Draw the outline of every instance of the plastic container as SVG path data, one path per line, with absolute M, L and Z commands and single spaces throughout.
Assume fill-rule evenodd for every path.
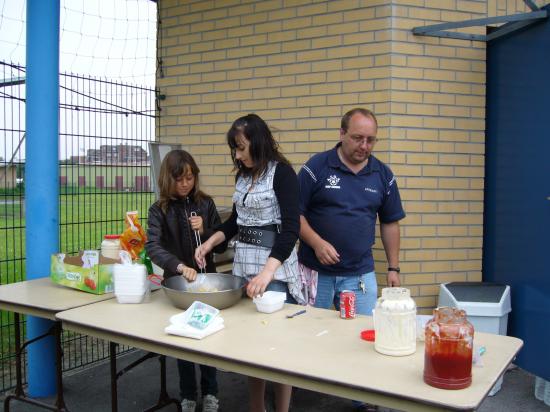
M 139 264 L 115 264 L 113 268 L 114 288 L 114 292 L 118 302 L 121 303 L 140 303 L 148 296 L 150 289 L 149 282 L 147 279 L 147 275 L 146 266 Z
M 144 301 L 145 297 L 145 293 L 141 293 L 143 294 L 116 294 L 116 298 L 118 303 L 121 304 L 136 304 L 141 303 Z
M 476 331 L 495 334 L 506 335 L 507 331 L 507 324 L 508 316 L 511 311 L 511 304 L 510 287 L 502 284 L 486 282 L 452 282 L 440 285 L 438 306 L 456 307 L 466 311 L 468 319 L 473 325 Z
M 286 292 L 266 291 L 261 297 L 259 296 L 254 298 L 253 301 L 256 305 L 258 311 L 265 313 L 272 313 L 277 311 L 283 308 L 286 298 Z
M 426 324 L 425 334 L 424 381 L 431 386 L 443 389 L 462 389 L 470 386 L 472 379 L 472 364 L 474 327 L 468 321 L 464 310 L 446 307 L 434 309 L 434 318 Z
M 115 259 L 119 259 L 119 253 L 121 249 L 120 246 L 120 235 L 104 235 L 104 238 L 101 244 L 101 255 L 105 257 Z
M 417 328 L 416 313 L 416 305 L 414 301 L 410 296 L 410 292 L 407 288 L 394 287 L 382 289 L 382 296 L 378 299 L 373 313 L 375 330 L 375 343 L 374 347 L 377 352 L 387 355 L 394 356 L 404 356 L 412 354 L 416 351 L 416 332 Z

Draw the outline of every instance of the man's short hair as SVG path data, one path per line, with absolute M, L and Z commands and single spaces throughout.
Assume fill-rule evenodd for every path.
M 377 128 L 378 126 L 377 120 L 375 114 L 371 111 L 367 109 L 363 108 L 354 108 L 345 113 L 341 120 L 341 129 L 345 132 L 347 132 L 349 125 L 350 118 L 354 115 L 358 113 L 362 114 L 363 116 L 372 118 L 374 121 L 376 125 Z

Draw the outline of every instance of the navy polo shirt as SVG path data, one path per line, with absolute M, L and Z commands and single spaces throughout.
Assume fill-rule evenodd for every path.
M 332 244 L 340 255 L 340 262 L 334 265 L 322 265 L 318 260 L 312 248 L 304 242 L 300 242 L 299 259 L 304 265 L 318 271 L 332 273 L 339 276 L 358 275 L 374 271 L 374 262 L 372 254 L 372 246 L 375 240 L 375 227 L 377 215 L 382 223 L 395 222 L 405 217 L 395 177 L 389 167 L 371 154 L 367 165 L 357 175 L 341 162 L 337 153 L 340 142 L 335 148 L 313 156 L 301 169 L 298 175 L 300 187 L 300 204 L 301 214 L 305 217 L 312 228 L 325 240 Z

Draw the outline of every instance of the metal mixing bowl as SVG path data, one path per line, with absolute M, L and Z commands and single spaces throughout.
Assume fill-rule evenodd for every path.
M 186 309 L 195 301 L 200 301 L 216 308 L 220 310 L 234 305 L 242 298 L 245 283 L 245 279 L 230 274 L 218 273 L 208 273 L 204 274 L 197 274 L 196 281 L 190 282 L 181 276 L 174 276 L 163 280 L 161 285 L 164 292 L 175 306 L 182 309 Z

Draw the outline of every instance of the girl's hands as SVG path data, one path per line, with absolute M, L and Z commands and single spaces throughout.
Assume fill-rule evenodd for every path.
M 197 278 L 197 273 L 195 269 L 186 266 L 182 263 L 180 263 L 177 268 L 177 272 L 181 274 L 181 276 L 182 276 L 189 281 L 193 281 Z
M 254 297 L 263 295 L 268 285 L 274 278 L 274 273 L 264 270 L 248 282 L 246 290 L 247 294 L 250 298 L 254 298 Z
M 268 285 L 274 278 L 275 273 L 282 263 L 277 259 L 270 256 L 261 272 L 248 282 L 247 287 L 247 295 L 252 298 L 253 298 L 264 293 Z
M 192 230 L 198 230 L 201 235 L 203 234 L 204 230 L 202 217 L 198 215 L 194 216 L 190 216 L 189 220 Z
M 195 260 L 199 268 L 205 268 L 206 266 L 206 255 L 212 250 L 213 246 L 210 241 L 207 241 L 195 249 Z
M 217 231 L 205 242 L 199 247 L 195 248 L 195 260 L 200 268 L 206 268 L 206 255 L 217 245 L 221 243 L 225 240 L 225 234 L 221 231 Z

